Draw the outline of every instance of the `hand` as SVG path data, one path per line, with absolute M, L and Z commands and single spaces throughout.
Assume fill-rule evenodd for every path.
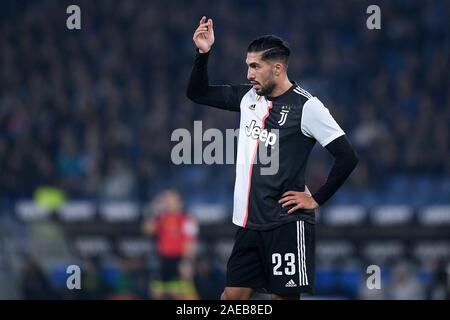
M 296 205 L 288 211 L 288 215 L 300 209 L 315 209 L 319 207 L 318 203 L 314 199 L 308 189 L 309 188 L 305 188 L 306 192 L 292 191 L 288 191 L 284 193 L 279 201 L 283 208 L 292 205 Z
M 193 40 L 198 49 L 200 53 L 204 53 L 208 52 L 211 48 L 215 40 L 214 36 L 213 23 L 212 19 L 208 19 L 207 22 L 204 15 L 199 22 L 199 26 L 196 30 L 193 36 Z

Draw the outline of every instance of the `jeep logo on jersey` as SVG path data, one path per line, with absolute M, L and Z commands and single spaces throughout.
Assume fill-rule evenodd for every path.
M 270 132 L 265 129 L 261 129 L 261 127 L 257 126 L 256 127 L 256 122 L 254 119 L 250 124 L 250 126 L 246 126 L 246 135 L 254 139 L 258 139 L 262 142 L 265 142 L 265 146 L 271 145 L 271 146 L 275 145 L 277 138 L 275 134 Z
M 289 110 L 282 110 L 280 111 L 281 117 L 281 118 L 278 122 L 279 125 L 282 126 L 284 125 L 287 119 L 287 116 L 289 112 Z

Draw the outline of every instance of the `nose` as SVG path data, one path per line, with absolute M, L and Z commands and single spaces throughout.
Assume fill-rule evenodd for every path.
M 247 74 L 247 79 L 250 80 L 254 80 L 255 78 L 255 77 L 251 69 L 249 67 Z

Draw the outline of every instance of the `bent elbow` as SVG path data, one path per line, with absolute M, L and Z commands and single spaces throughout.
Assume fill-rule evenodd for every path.
M 189 86 L 186 92 L 186 95 L 188 99 L 189 99 L 195 103 L 200 103 L 200 95 L 198 94 L 198 90 L 194 90 L 193 88 L 189 88 Z
M 195 102 L 194 99 L 195 101 L 195 95 L 193 90 L 189 88 L 186 91 L 186 97 L 191 100 Z
M 357 152 L 353 152 L 351 161 L 352 165 L 352 172 L 355 169 L 359 161 L 359 158 L 357 154 L 355 153 Z

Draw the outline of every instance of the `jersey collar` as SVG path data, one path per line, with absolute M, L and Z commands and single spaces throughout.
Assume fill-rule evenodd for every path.
M 266 99 L 270 101 L 275 101 L 275 102 L 280 100 L 284 97 L 290 94 L 293 90 L 294 89 L 298 86 L 296 82 L 294 81 L 290 81 L 292 84 L 292 86 L 286 91 L 282 94 L 278 96 L 275 97 L 265 96 Z

